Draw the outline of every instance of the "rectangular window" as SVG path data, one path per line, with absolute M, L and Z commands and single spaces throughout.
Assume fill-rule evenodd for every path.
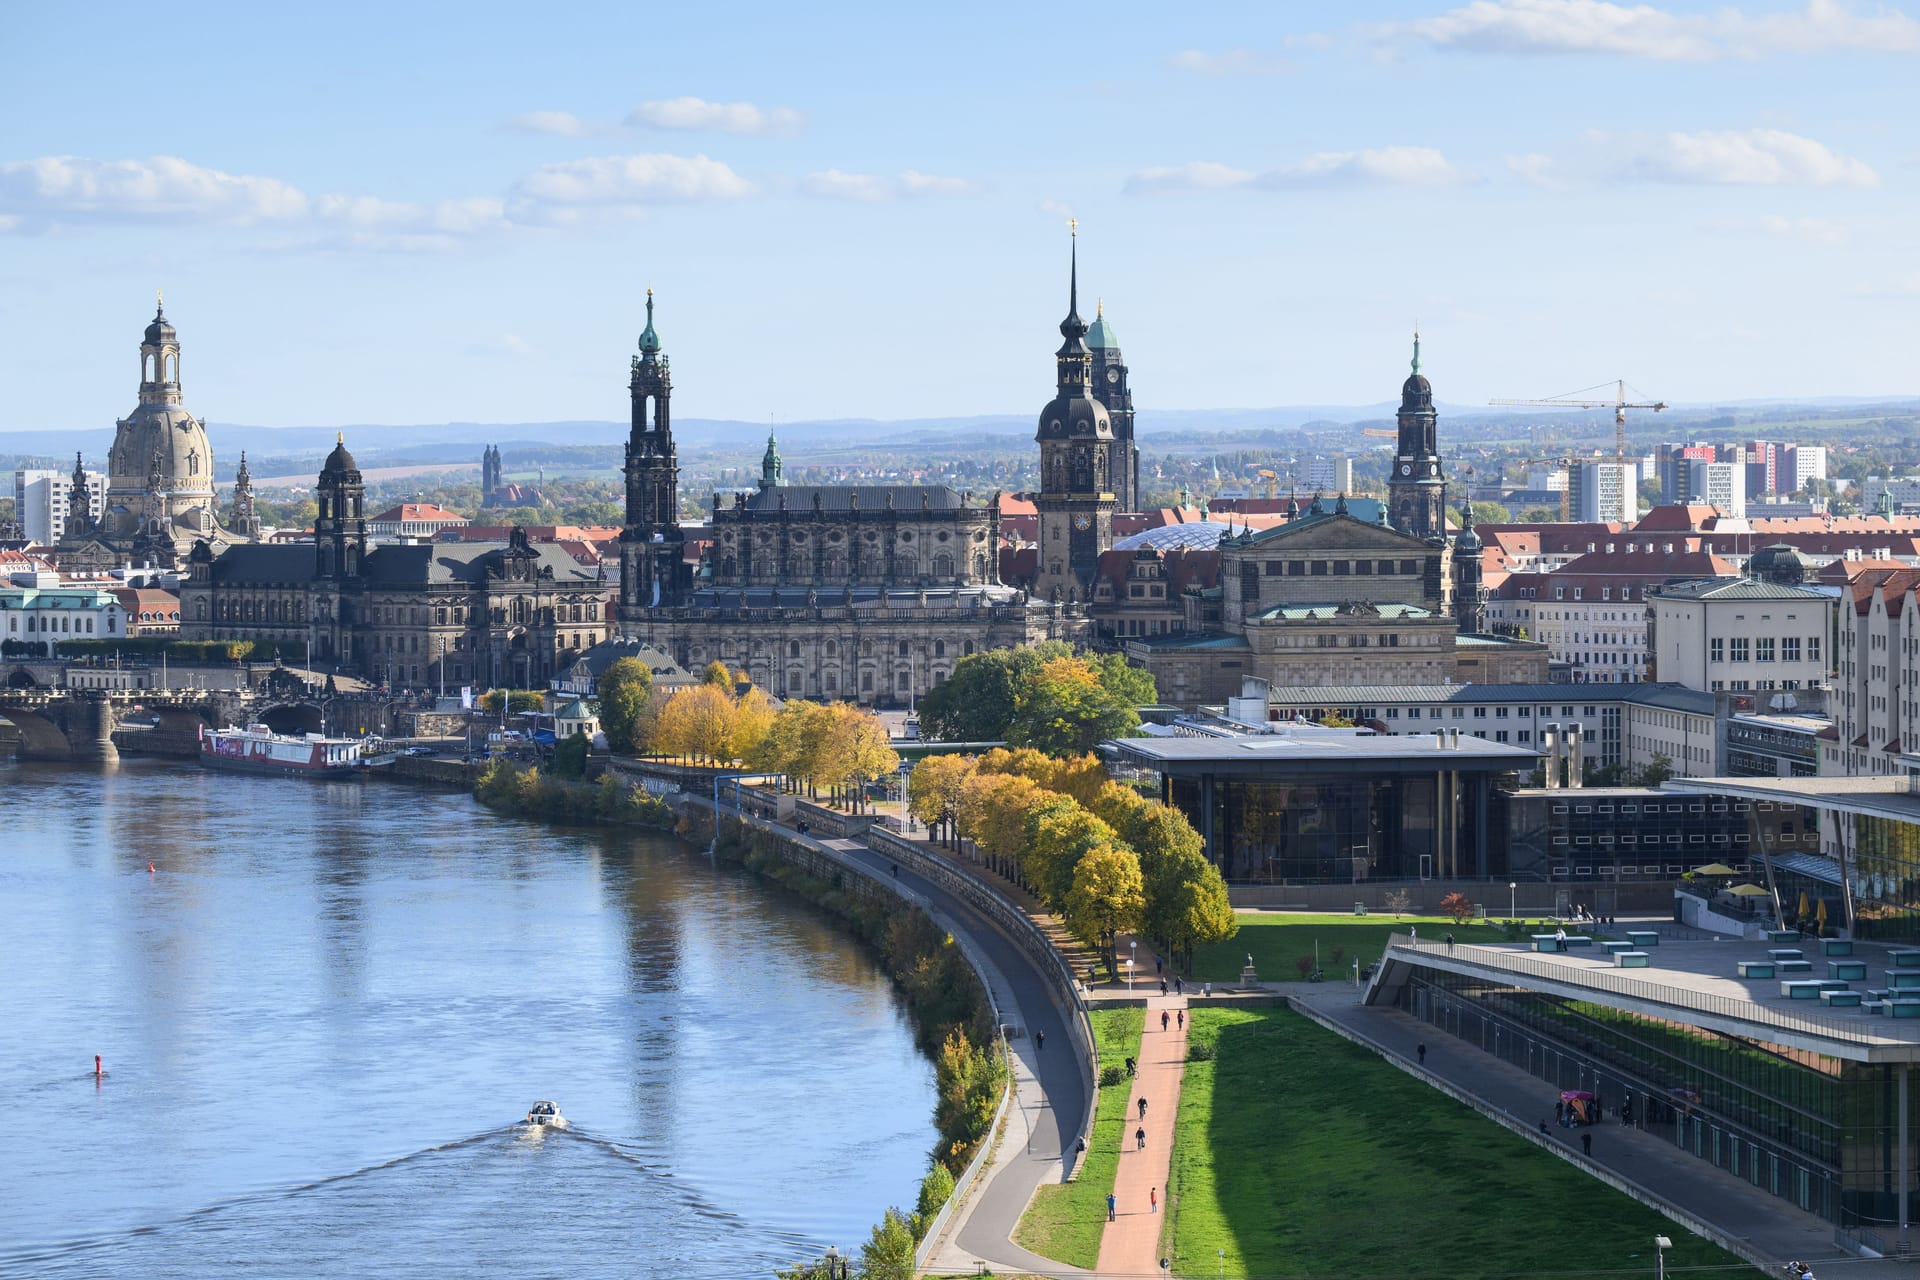
M 1282 576 L 1284 572 L 1284 562 L 1276 560 L 1269 560 L 1264 563 L 1264 576 Z
M 1495 718 L 1508 718 L 1510 713 L 1510 708 L 1504 706 L 1500 706 L 1495 709 Z
M 1335 576 L 1347 576 L 1350 572 L 1350 562 L 1345 559 L 1333 561 L 1333 572 Z
M 1473 718 L 1486 718 L 1487 708 L 1483 706 L 1477 706 L 1473 708 Z
M 1395 573 L 1395 562 L 1392 560 L 1380 560 L 1377 565 L 1377 573 L 1384 575 L 1390 575 Z
M 1732 637 L 1730 647 L 1730 661 L 1738 663 L 1749 661 L 1749 639 L 1745 637 Z
M 1781 661 L 1796 662 L 1800 657 L 1800 639 L 1796 637 L 1789 637 L 1781 639 Z
M 1371 576 L 1373 572 L 1373 561 L 1363 559 L 1354 562 L 1354 570 L 1357 575 Z
M 1287 576 L 1305 576 L 1307 572 L 1307 563 L 1303 561 L 1286 561 L 1286 570 Z
M 1819 637 L 1815 636 L 1806 638 L 1806 653 L 1808 661 L 1818 661 L 1821 656 L 1821 641 Z
M 1328 573 L 1328 562 L 1324 561 L 1313 561 L 1311 571 L 1312 576 L 1326 576 Z
M 1774 660 L 1774 652 L 1775 648 L 1774 639 L 1770 637 L 1758 637 L 1754 639 L 1755 660 L 1761 662 L 1770 662 Z

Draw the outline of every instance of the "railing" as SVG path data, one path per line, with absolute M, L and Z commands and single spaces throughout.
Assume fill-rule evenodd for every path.
M 1494 951 L 1484 945 L 1470 945 L 1469 951 L 1450 953 L 1447 944 L 1396 933 L 1389 938 L 1388 951 L 1409 950 L 1432 956 L 1444 956 L 1459 964 L 1526 975 L 1694 1012 L 1713 1014 L 1792 1031 L 1860 1044 L 1920 1042 L 1920 1027 L 1909 1028 L 1890 1021 L 1866 1030 L 1859 1021 L 1789 1012 L 1750 998 L 1725 997 L 1621 976 L 1607 969 L 1576 969 L 1526 956 Z

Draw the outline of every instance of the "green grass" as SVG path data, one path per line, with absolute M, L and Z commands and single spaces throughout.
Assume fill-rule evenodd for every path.
M 1132 1094 L 1132 1081 L 1124 1077 L 1119 1084 L 1099 1089 L 1094 1124 L 1085 1161 L 1075 1182 L 1039 1186 L 1013 1236 L 1017 1243 L 1040 1256 L 1087 1269 L 1095 1267 L 1106 1218 L 1106 1198 L 1114 1186 L 1125 1127 L 1126 1110 Z M 1126 1057 L 1138 1054 L 1144 1023 L 1144 1008 L 1095 1009 L 1090 1014 L 1101 1066 L 1122 1066 Z
M 1215 1044 L 1216 1060 L 1188 1062 L 1177 1120 L 1167 1202 L 1173 1269 L 1189 1276 L 1394 1277 L 1398 1280 L 1595 1273 L 1652 1274 L 1652 1236 L 1670 1235 L 1667 1268 L 1745 1266 L 1739 1259 L 1676 1228 L 1662 1217 L 1290 1010 L 1201 1009 L 1191 1014 L 1190 1040 Z
M 1301 980 L 1296 958 L 1313 956 L 1317 940 L 1320 964 L 1330 982 L 1350 977 L 1353 959 L 1358 958 L 1362 967 L 1379 960 L 1390 933 L 1403 933 L 1416 924 L 1422 937 L 1438 940 L 1451 931 L 1459 941 L 1503 941 L 1503 931 L 1494 925 L 1456 924 L 1443 916 L 1350 915 L 1284 912 L 1239 912 L 1239 934 L 1227 941 L 1196 949 L 1193 980 L 1223 983 L 1238 981 L 1247 953 L 1252 953 L 1259 977 L 1265 982 Z

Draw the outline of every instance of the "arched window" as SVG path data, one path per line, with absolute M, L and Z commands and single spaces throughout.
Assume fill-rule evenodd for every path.
M 909 642 L 905 640 L 898 641 L 897 652 L 898 656 L 903 657 L 908 657 L 910 653 L 910 649 Z
M 947 579 L 953 577 L 954 565 L 952 556 L 946 553 L 940 553 L 933 556 L 932 567 L 932 575 L 938 579 Z
M 799 641 L 789 641 L 788 652 L 789 658 L 799 658 L 801 655 L 801 647 Z
M 837 656 L 838 652 L 837 641 L 831 639 L 825 642 L 824 649 L 824 653 L 828 656 Z
M 963 655 L 973 655 L 976 651 L 974 641 L 969 640 L 964 642 Z
M 944 640 L 936 640 L 934 643 L 934 657 L 944 657 L 946 654 L 946 644 Z

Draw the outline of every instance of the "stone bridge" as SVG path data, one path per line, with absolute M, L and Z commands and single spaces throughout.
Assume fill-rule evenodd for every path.
M 143 727 L 137 730 L 157 754 L 194 755 L 200 728 L 262 721 L 278 732 L 293 734 L 320 731 L 324 708 L 321 700 L 262 691 L 148 690 L 110 691 L 0 688 L 0 716 L 18 730 L 17 756 L 23 759 L 106 762 L 119 759 L 114 735 L 129 718 L 137 718 Z

